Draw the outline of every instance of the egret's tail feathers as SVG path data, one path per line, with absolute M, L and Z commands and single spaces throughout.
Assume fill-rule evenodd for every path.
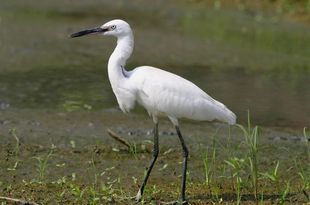
M 227 112 L 226 117 L 225 123 L 226 121 L 229 125 L 233 125 L 236 124 L 236 118 L 237 118 L 235 114 L 231 111 L 227 109 L 229 112 Z
M 217 104 L 221 106 L 218 106 L 217 116 L 216 119 L 220 121 L 224 122 L 230 125 L 232 125 L 236 124 L 236 118 L 237 118 L 235 114 L 224 105 L 221 103 L 219 103 Z

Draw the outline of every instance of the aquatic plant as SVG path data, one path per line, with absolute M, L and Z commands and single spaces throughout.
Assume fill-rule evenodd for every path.
M 290 187 L 290 182 L 288 181 L 287 180 L 285 188 L 282 192 L 279 202 L 281 204 L 283 204 L 287 199 L 288 193 L 289 195 Z
M 38 173 L 38 180 L 37 178 L 36 182 L 41 183 L 43 183 L 44 178 L 47 166 L 48 161 L 52 155 L 53 153 L 54 148 L 55 148 L 53 144 L 52 146 L 49 153 L 45 156 L 44 157 L 40 156 L 38 157 L 32 157 L 37 160 L 37 166 L 36 164 L 37 169 L 36 170 Z
M 306 129 L 308 128 L 304 127 L 303 132 L 304 140 L 305 144 L 305 148 L 307 155 L 309 163 L 310 163 L 310 142 L 309 144 L 310 139 L 307 134 L 307 130 Z
M 310 170 L 309 166 L 304 168 L 300 159 L 295 159 L 295 168 L 296 166 L 299 171 L 297 173 L 302 183 L 301 188 L 301 190 L 304 195 L 307 199 L 309 201 L 310 201 L 310 197 L 308 193 L 310 188 Z M 304 141 L 306 156 L 307 154 L 307 162 L 309 165 L 310 161 L 310 151 L 309 140 L 310 140 L 307 134 L 306 127 L 303 130 Z
M 16 141 L 14 150 L 13 152 L 15 156 L 18 156 L 20 151 L 20 141 L 16 133 L 16 128 L 13 128 L 9 130 L 9 133 L 13 136 Z
M 216 154 L 215 141 L 213 138 L 213 141 L 211 151 L 211 156 L 209 156 L 208 149 L 203 160 L 204 167 L 205 171 L 205 182 L 210 189 L 210 186 L 212 181 L 213 173 L 215 168 Z
M 271 172 L 267 172 L 261 173 L 259 174 L 261 175 L 266 178 L 267 178 L 273 182 L 277 182 L 279 178 L 278 171 L 279 165 L 279 161 L 277 161 L 277 163 L 275 167 Z
M 80 186 L 74 183 L 70 183 L 69 188 L 70 186 L 70 193 L 75 197 L 75 201 L 78 202 L 80 202 L 82 199 L 86 190 L 86 187 L 85 189 L 81 189 Z
M 237 204 L 240 204 L 241 198 L 242 179 L 241 176 L 244 171 L 244 167 L 245 161 L 244 159 L 240 159 L 236 157 L 233 157 L 229 159 L 224 161 L 227 164 L 231 167 L 231 179 L 233 180 L 235 178 L 236 180 L 236 189 L 235 189 L 237 197 Z M 232 181 L 232 187 L 234 190 L 234 186 L 233 181 Z
M 245 139 L 245 143 L 248 147 L 249 148 L 248 152 L 248 156 L 247 158 L 250 169 L 250 175 L 251 177 L 253 190 L 256 201 L 257 201 L 258 197 L 258 168 L 257 153 L 258 149 L 257 142 L 257 138 L 259 134 L 259 126 L 255 126 L 252 130 L 251 125 L 250 117 L 250 113 L 248 110 L 248 113 L 247 128 L 241 125 L 237 124 L 237 125 L 243 132 Z

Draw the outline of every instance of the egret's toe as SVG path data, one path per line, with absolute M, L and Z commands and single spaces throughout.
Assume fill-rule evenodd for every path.
M 141 191 L 140 188 L 135 198 L 135 199 L 138 203 L 140 201 L 142 197 Z

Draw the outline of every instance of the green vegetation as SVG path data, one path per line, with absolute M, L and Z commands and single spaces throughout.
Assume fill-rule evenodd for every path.
M 310 176 L 309 171 L 310 173 L 310 168 L 309 166 L 304 168 L 303 167 L 301 163 L 302 163 L 300 159 L 296 159 L 295 164 L 295 166 L 297 166 L 299 170 L 298 174 L 300 178 L 301 182 L 301 189 L 305 197 L 306 197 L 309 202 L 310 200 L 309 192 L 310 188 Z M 308 136 L 306 132 L 306 128 L 305 127 L 303 131 L 304 137 L 305 147 L 305 151 L 308 158 L 307 162 L 310 163 L 310 148 L 309 143 L 310 139 Z
M 15 147 L 13 153 L 16 157 L 18 157 L 20 150 L 20 141 L 16 133 L 16 128 L 13 128 L 9 130 L 9 133 L 13 136 L 16 141 Z
M 211 157 L 209 157 L 208 148 L 206 153 L 205 156 L 204 160 L 203 158 L 205 173 L 205 182 L 209 188 L 211 187 L 212 179 L 214 174 L 216 155 L 216 148 L 215 144 L 216 142 L 214 138 L 216 136 L 213 136 L 213 139 L 211 151 Z M 211 190 L 210 191 L 211 193 Z
M 20 161 L 19 159 L 20 147 L 20 140 L 16 133 L 16 128 L 13 128 L 9 130 L 9 134 L 14 137 L 15 142 L 15 146 L 13 151 L 12 154 L 15 158 L 15 162 L 13 166 L 12 167 L 8 167 L 7 170 L 10 171 L 15 171 L 17 168 Z
M 190 169 L 188 187 L 189 198 L 194 204 L 217 203 L 240 204 L 263 204 L 269 202 L 283 204 L 287 202 L 291 203 L 296 202 L 304 203 L 309 202 L 309 160 L 308 156 L 309 148 L 307 129 L 303 130 L 303 140 L 298 142 L 300 149 L 296 149 L 295 145 L 276 143 L 274 145 L 264 142 L 262 130 L 256 126 L 252 127 L 249 116 L 247 126 L 239 125 L 229 128 L 227 136 L 221 136 L 221 130 L 217 129 L 206 147 L 200 147 L 198 151 L 192 151 L 191 166 L 197 166 L 197 169 Z M 119 204 L 135 204 L 132 200 L 142 176 L 141 162 L 149 151 L 145 147 L 151 145 L 148 140 L 138 144 L 128 141 L 134 147 L 125 149 L 123 144 L 119 144 L 123 149 L 116 146 L 100 148 L 100 144 L 96 144 L 96 148 L 89 152 L 88 167 L 80 169 L 71 169 L 68 164 L 80 163 L 71 159 L 79 149 L 76 143 L 69 139 L 67 155 L 61 147 L 44 148 L 45 152 L 36 157 L 36 152 L 29 154 L 23 143 L 19 148 L 19 156 L 24 162 L 28 158 L 37 159 L 36 163 L 32 160 L 28 161 L 35 164 L 28 171 L 34 170 L 33 178 L 22 176 L 21 184 L 0 177 L 0 188 L 2 195 L 25 199 L 30 202 L 44 203 L 69 204 L 77 203 L 82 204 L 104 204 L 108 203 Z M 167 177 L 166 173 L 170 173 L 180 164 L 174 159 L 178 157 L 178 152 L 170 147 L 163 146 L 161 157 L 163 161 L 159 164 L 153 180 L 147 188 L 141 204 L 155 204 L 159 201 L 169 201 L 178 196 L 179 188 L 178 177 Z M 26 168 L 27 164 L 23 162 L 17 165 L 12 169 L 6 169 L 3 176 L 13 173 L 17 174 Z M 46 173 L 51 173 L 60 169 L 75 171 L 68 174 L 51 176 Z M 7 166 L 16 161 L 15 154 L 8 160 Z M 106 165 L 107 160 L 112 160 L 117 163 L 113 165 Z M 122 165 L 125 161 L 129 161 L 128 167 Z M 69 157 L 67 162 L 62 161 L 63 157 Z M 1 204 L 7 204 L 6 200 L 2 199 Z M 203 160 L 199 160 L 198 156 L 203 156 Z M 143 149 L 137 149 L 140 145 Z M 28 153 L 26 159 L 24 153 Z
M 256 125 L 253 129 L 250 122 L 249 114 L 247 128 L 241 125 L 237 125 L 241 130 L 244 136 L 244 141 L 242 141 L 234 148 L 230 147 L 231 150 L 225 154 L 224 158 L 228 157 L 228 159 L 224 159 L 224 165 L 217 160 L 224 157 L 216 154 L 215 153 L 226 148 L 212 145 L 212 149 L 211 156 L 208 151 L 203 160 L 206 182 L 205 182 L 209 190 L 213 202 L 219 202 L 223 199 L 218 196 L 222 194 L 218 192 L 218 184 L 221 183 L 230 184 L 231 190 L 235 190 L 235 196 L 233 200 L 238 204 L 242 204 L 250 199 L 244 199 L 244 194 L 247 193 L 245 198 L 249 198 L 249 192 L 253 193 L 250 198 L 257 203 L 264 204 L 264 200 L 268 200 L 267 198 L 271 197 L 270 192 L 274 193 L 275 201 L 280 204 L 291 200 L 294 195 L 297 195 L 296 191 L 292 191 L 292 183 L 296 188 L 296 178 L 299 177 L 301 181 L 297 182 L 301 188 L 297 189 L 299 194 L 303 193 L 305 201 L 309 201 L 309 173 L 305 174 L 309 169 L 309 158 L 303 165 L 299 163 L 289 167 L 285 171 L 294 170 L 293 176 L 287 177 L 284 173 L 279 173 L 280 167 L 280 160 L 275 161 L 275 165 L 271 171 L 263 171 L 269 168 L 264 166 L 263 167 L 260 157 L 266 155 L 259 150 L 263 149 L 259 143 L 259 139 L 261 137 L 261 130 Z M 306 149 L 306 153 L 308 150 L 308 138 L 304 131 Z M 282 163 L 287 165 L 287 161 L 283 161 Z M 273 186 L 275 190 L 269 189 Z M 299 158 L 297 155 L 293 158 Z M 226 167 L 223 170 L 222 166 Z
M 37 160 L 36 170 L 38 174 L 38 178 L 35 180 L 34 181 L 39 183 L 43 183 L 43 182 L 45 175 L 48 163 L 48 162 L 50 159 L 53 153 L 53 149 L 55 148 L 53 144 L 52 147 L 50 151 L 46 156 L 42 157 L 41 156 L 35 157 L 33 158 Z

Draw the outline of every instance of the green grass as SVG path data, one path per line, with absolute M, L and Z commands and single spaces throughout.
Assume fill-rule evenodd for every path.
M 309 193 L 310 187 L 310 170 L 309 166 L 304 168 L 302 165 L 302 162 L 298 159 L 296 159 L 295 162 L 295 166 L 298 167 L 298 174 L 299 178 L 301 181 L 301 188 L 300 188 L 302 192 L 307 199 L 309 201 L 310 201 L 310 197 Z M 304 128 L 303 131 L 304 139 L 305 151 L 307 158 L 308 161 L 306 162 L 310 163 L 310 148 L 309 144 L 310 138 L 308 137 L 306 128 Z
M 15 147 L 13 152 L 16 157 L 19 155 L 20 149 L 20 141 L 16 133 L 16 128 L 13 128 L 9 130 L 9 133 L 13 136 L 16 141 Z
M 240 204 L 263 204 L 269 202 L 280 204 L 297 202 L 304 203 L 309 202 L 309 167 L 305 165 L 309 162 L 308 155 L 309 147 L 307 130 L 303 129 L 304 141 L 299 142 L 301 147 L 305 149 L 295 153 L 294 148 L 287 145 L 275 144 L 275 145 L 263 143 L 264 133 L 256 126 L 251 125 L 250 118 L 248 114 L 248 124 L 228 128 L 226 133 L 226 128 L 217 129 L 214 135 L 210 137 L 211 141 L 206 148 L 200 147 L 198 151 L 191 154 L 190 165 L 198 168 L 190 167 L 188 178 L 188 191 L 189 199 L 195 204 L 215 203 Z M 0 190 L 2 196 L 13 196 L 17 198 L 25 198 L 29 201 L 33 201 L 45 204 L 51 203 L 55 204 L 135 204 L 131 199 L 135 194 L 140 183 L 143 173 L 142 169 L 135 169 L 141 172 L 133 174 L 128 171 L 142 162 L 149 153 L 124 149 L 114 152 L 115 145 L 105 149 L 104 154 L 100 156 L 97 151 L 90 152 L 86 176 L 80 169 L 74 169 L 69 173 L 52 177 L 47 174 L 59 169 L 65 169 L 70 168 L 69 162 L 63 164 L 58 155 L 64 156 L 59 147 L 52 146 L 52 148 L 41 149 L 41 153 L 36 157 L 33 170 L 36 174 L 33 179 L 25 177 L 20 184 L 1 179 Z M 178 170 L 171 178 L 171 174 L 179 165 L 175 157 L 178 156 L 174 149 L 163 146 L 161 158 L 147 187 L 141 204 L 156 204 L 160 201 L 167 201 L 176 199 L 179 194 L 179 183 Z M 24 162 L 15 167 L 14 171 L 7 170 L 3 175 L 17 174 L 28 165 Z M 105 161 L 114 155 L 116 164 L 107 166 Z M 72 147 L 72 139 L 66 148 L 74 152 L 80 148 L 76 145 Z M 122 164 L 123 160 L 131 161 L 132 166 L 124 168 Z M 22 145 L 19 149 L 19 156 L 23 157 L 26 151 Z M 290 155 L 285 154 L 285 158 L 280 157 L 289 150 Z M 144 140 L 142 145 L 146 146 L 149 142 Z M 220 136 L 225 129 L 226 136 Z M 34 157 L 26 155 L 33 162 Z M 202 160 L 196 156 L 204 156 Z M 16 158 L 12 154 L 12 161 Z M 78 162 L 73 161 L 71 166 Z M 266 151 L 272 148 L 272 152 Z M 22 160 L 27 162 L 27 158 Z M 264 160 L 267 156 L 268 160 Z
M 54 146 L 53 144 L 49 152 L 46 156 L 42 156 L 32 157 L 37 160 L 36 169 L 38 175 L 37 179 L 34 180 L 34 182 L 42 183 L 44 182 L 44 178 L 46 173 L 47 165 L 48 167 L 48 162 L 50 159 L 53 153 Z
M 261 161 L 259 157 L 264 154 L 260 152 L 261 148 L 259 142 L 262 130 L 257 126 L 252 127 L 249 114 L 248 112 L 248 122 L 247 126 L 237 125 L 243 134 L 244 140 L 240 142 L 240 144 L 235 147 L 229 147 L 232 149 L 229 155 L 222 156 L 213 154 L 210 155 L 208 151 L 203 160 L 207 186 L 209 190 L 217 190 L 217 185 L 219 182 L 223 183 L 223 177 L 224 179 L 224 183 L 229 184 L 231 188 L 235 193 L 233 200 L 237 204 L 242 204 L 243 196 L 246 193 L 252 192 L 252 199 L 257 204 L 264 204 L 264 199 L 269 195 L 270 187 L 274 187 L 273 192 L 277 199 L 276 198 L 277 203 L 282 204 L 288 201 L 292 190 L 292 180 L 301 179 L 299 187 L 298 193 L 303 193 L 305 201 L 309 201 L 309 173 L 307 173 L 309 167 L 302 166 L 301 162 L 298 160 L 299 164 L 292 165 L 286 170 L 281 169 L 282 172 L 284 171 L 295 170 L 290 178 L 282 177 L 286 174 L 280 172 L 280 160 L 276 160 L 273 167 L 270 166 L 270 171 L 263 171 L 267 168 L 261 165 Z M 309 150 L 308 139 L 305 129 L 304 128 L 305 146 L 307 155 Z M 210 194 L 215 203 L 220 201 L 219 193 L 215 192 L 216 194 Z M 226 168 L 222 174 L 218 173 L 221 169 L 223 163 Z M 220 147 L 216 146 L 211 148 L 214 151 Z M 225 157 L 222 162 L 218 161 Z M 308 161 L 303 163 L 310 162 L 309 158 Z M 240 148 L 242 153 L 240 155 Z
M 13 137 L 15 141 L 15 145 L 14 149 L 12 153 L 15 158 L 15 162 L 13 166 L 12 167 L 8 167 L 7 170 L 10 171 L 15 171 L 17 168 L 20 162 L 19 156 L 20 150 L 20 140 L 16 133 L 16 128 L 12 128 L 9 130 L 9 134 Z

